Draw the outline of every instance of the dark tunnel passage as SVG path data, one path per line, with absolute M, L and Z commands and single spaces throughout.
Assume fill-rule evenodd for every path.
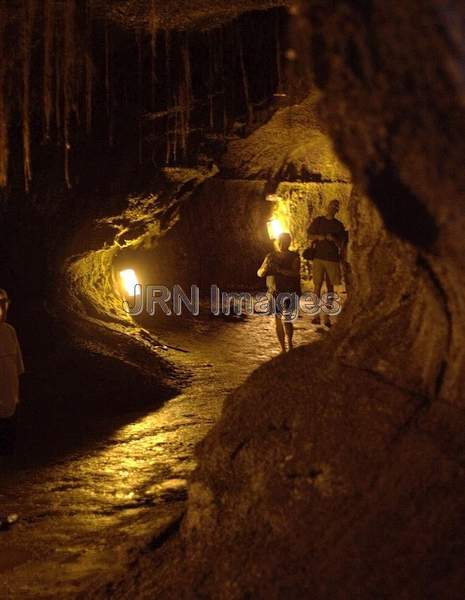
M 464 7 L 458 2 L 340 2 L 269 0 L 117 0 L 27 0 L 0 6 L 0 284 L 0 314 L 0 596 L 7 598 L 223 598 L 462 598 L 464 586 L 465 460 L 463 396 L 465 387 L 464 218 Z M 276 299 L 280 281 L 313 299 L 321 269 L 325 272 L 323 291 L 335 289 L 338 313 L 330 313 L 335 301 L 317 297 L 321 319 L 300 304 L 291 342 L 283 308 L 276 318 L 259 309 L 213 310 L 213 291 Z M 25 362 L 17 408 L 7 385 L 11 367 L 11 327 L 15 327 Z M 176 289 L 186 293 L 181 315 L 150 312 L 150 301 L 135 315 L 128 308 L 152 297 L 154 285 L 172 308 Z M 318 229 L 314 223 L 329 213 L 335 201 L 346 239 Z M 264 257 L 283 254 L 291 261 L 283 272 L 263 269 Z M 290 255 L 279 248 L 281 234 L 290 235 Z M 186 307 L 198 289 L 198 312 Z

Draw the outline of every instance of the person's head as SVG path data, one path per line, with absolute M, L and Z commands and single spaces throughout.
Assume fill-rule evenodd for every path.
M 290 234 L 288 233 L 281 233 L 277 241 L 277 245 L 280 251 L 284 252 L 288 250 L 291 244 L 292 239 Z
M 6 291 L 2 289 L 0 289 L 0 322 L 4 322 L 6 319 L 9 304 L 9 300 L 8 295 Z
M 330 218 L 334 218 L 337 213 L 339 212 L 340 208 L 340 204 L 338 200 L 336 199 L 331 200 L 331 201 L 328 206 L 327 213 Z

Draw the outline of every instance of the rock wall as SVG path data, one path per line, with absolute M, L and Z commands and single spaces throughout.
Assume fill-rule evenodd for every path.
M 464 104 L 465 84 L 463 62 L 465 54 L 463 4 L 454 0 L 446 4 L 437 0 L 389 4 L 373 1 L 358 4 L 351 2 L 302 4 L 300 21 L 303 35 L 318 52 L 311 52 L 314 80 L 323 91 L 321 113 L 340 156 L 349 166 L 354 177 L 378 208 L 388 229 L 415 247 L 418 262 L 442 300 L 442 311 L 429 321 L 432 339 L 442 334 L 444 315 L 447 319 L 447 350 L 444 355 L 443 381 L 438 383 L 443 401 L 462 406 L 464 395 L 465 328 L 463 263 L 465 238 L 462 233 L 464 228 L 465 176 L 463 168 Z
M 181 208 L 177 224 L 164 235 L 154 239 L 150 250 L 134 254 L 134 260 L 145 264 L 145 271 L 150 283 L 171 286 L 179 283 L 187 292 L 192 284 L 198 285 L 208 297 L 210 285 L 215 284 L 227 291 L 255 289 L 262 285 L 255 273 L 271 247 L 266 228 L 266 223 L 272 208 L 266 200 L 265 180 L 248 181 L 215 177 L 205 182 Z
M 320 94 L 315 90 L 299 103 L 289 98 L 284 99 L 287 105 L 276 112 L 267 123 L 245 139 L 231 140 L 222 161 L 223 172 L 232 172 L 236 178 L 251 179 L 265 179 L 272 182 L 287 181 L 351 182 L 350 173 L 334 152 L 333 146 L 319 115 Z
M 232 4 L 227 0 L 195 0 L 195 2 L 183 0 L 169 3 L 159 0 L 148 3 L 143 0 L 92 0 L 93 9 L 97 14 L 104 15 L 115 22 L 121 27 L 129 29 L 145 29 L 149 31 L 164 29 L 206 29 L 220 26 L 248 11 L 264 10 L 279 6 L 285 6 L 290 4 L 290 0 L 238 0 Z

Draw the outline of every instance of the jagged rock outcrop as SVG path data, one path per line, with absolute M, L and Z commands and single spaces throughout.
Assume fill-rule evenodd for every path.
M 464 227 L 465 175 L 462 167 L 465 124 L 463 99 L 465 91 L 463 60 L 465 45 L 463 34 L 465 14 L 462 3 L 452 1 L 446 5 L 436 0 L 425 2 L 398 3 L 387 5 L 380 2 L 341 2 L 336 7 L 323 2 L 313 3 L 311 7 L 301 4 L 309 19 L 306 34 L 316 52 L 311 54 L 316 82 L 323 91 L 321 111 L 339 155 L 349 165 L 355 180 L 360 183 L 380 211 L 387 228 L 417 249 L 417 259 L 441 298 L 442 311 L 429 321 L 432 339 L 442 328 L 444 315 L 447 319 L 447 348 L 441 380 L 437 382 L 441 400 L 463 406 L 465 378 L 465 327 L 463 273 L 465 246 Z
M 350 182 L 350 172 L 334 153 L 331 141 L 321 124 L 319 113 L 319 106 L 320 95 L 315 91 L 302 102 L 278 110 L 267 123 L 245 139 L 239 139 L 231 141 L 222 162 L 225 170 L 233 172 L 235 176 L 247 179 L 264 179 L 274 181 L 303 181 Z
M 219 26 L 237 17 L 245 12 L 253 10 L 265 10 L 273 7 L 291 5 L 290 0 L 240 0 L 233 3 L 228 0 L 178 0 L 174 2 L 167 2 L 163 0 L 153 0 L 149 2 L 142 0 L 120 0 L 116 1 L 100 0 L 92 0 L 92 9 L 111 19 L 124 28 L 143 28 L 148 30 L 167 29 L 208 29 Z

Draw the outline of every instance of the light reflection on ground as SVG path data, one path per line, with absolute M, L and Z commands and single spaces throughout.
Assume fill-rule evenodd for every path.
M 2 598 L 67 598 L 83 590 L 89 581 L 113 576 L 130 561 L 131 552 L 147 543 L 183 512 L 186 495 L 186 480 L 194 467 L 193 449 L 218 419 L 225 395 L 238 385 L 260 364 L 279 353 L 272 318 L 256 317 L 236 322 L 207 318 L 174 327 L 171 322 L 157 323 L 155 330 L 169 345 L 183 348 L 188 352 L 167 351 L 167 358 L 193 371 L 192 380 L 181 395 L 167 402 L 160 410 L 144 416 L 134 415 L 133 420 L 92 446 L 45 467 L 17 471 L 7 468 L 0 483 L 0 512 L 18 512 L 21 520 L 9 532 L 0 532 L 0 586 Z M 297 322 L 295 344 L 311 342 L 318 335 L 306 316 Z

